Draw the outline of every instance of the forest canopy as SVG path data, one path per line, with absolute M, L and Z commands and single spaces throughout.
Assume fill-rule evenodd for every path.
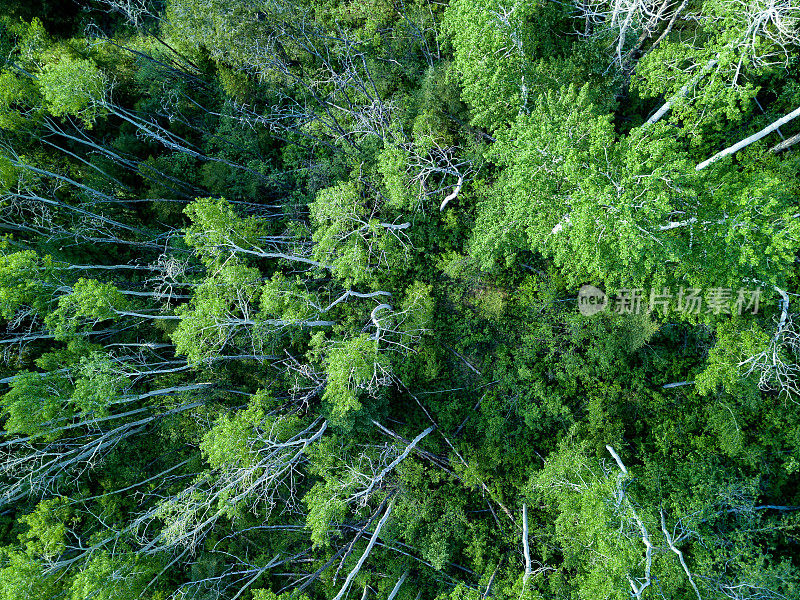
M 650 600 L 785 600 L 800 594 L 800 0 L 4 0 L 0 16 L 0 600 L 367 600 Z

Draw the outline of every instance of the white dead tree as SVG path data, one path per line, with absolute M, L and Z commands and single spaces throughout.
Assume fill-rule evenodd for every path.
M 515 23 L 514 15 L 519 5 L 515 5 L 510 9 L 501 4 L 497 10 L 489 11 L 506 35 L 507 44 L 497 52 L 503 52 L 502 58 L 508 58 L 514 54 L 516 54 L 523 58 L 525 57 L 525 52 L 517 23 Z
M 281 282 L 269 281 L 264 285 L 257 270 L 235 270 L 228 272 L 223 268 L 198 286 L 190 310 L 185 310 L 180 316 L 179 324 L 173 334 L 177 352 L 186 356 L 192 364 L 216 360 L 216 356 L 223 356 L 226 361 L 231 349 L 235 356 L 244 356 L 259 359 L 269 359 L 273 357 L 267 351 L 271 342 L 282 332 L 288 329 L 326 327 L 337 325 L 335 320 L 324 320 L 311 294 L 301 294 L 290 285 L 284 287 Z M 285 298 L 290 298 L 296 294 L 306 303 L 306 317 L 295 314 L 284 317 L 283 308 L 275 305 Z
M 220 572 L 201 578 L 195 578 L 180 585 L 165 600 L 199 600 L 203 598 L 228 598 L 232 600 L 239 598 L 263 575 L 276 567 L 302 561 L 308 552 L 304 552 L 284 558 L 279 554 L 267 561 L 266 558 L 259 560 L 253 557 L 235 555 L 231 552 L 216 551 L 212 549 L 207 554 L 226 562 L 226 568 Z M 202 569 L 203 559 L 181 565 L 183 568 Z
M 353 281 L 360 281 L 372 270 L 390 271 L 398 253 L 407 256 L 413 245 L 406 231 L 412 224 L 397 217 L 391 222 L 384 222 L 381 217 L 384 199 L 377 186 L 364 176 L 356 180 L 321 190 L 310 207 L 311 221 L 315 229 L 313 257 L 320 262 L 333 265 L 334 272 L 341 275 L 348 274 Z
M 522 31 L 526 25 L 526 16 L 519 14 L 524 11 L 517 12 L 522 4 L 516 1 L 511 9 L 500 3 L 496 10 L 487 11 L 493 16 L 497 29 L 502 31 L 505 44 L 495 52 L 501 55 L 502 60 L 511 60 L 522 61 L 516 64 L 523 64 L 528 60 L 523 42 L 525 35 Z M 527 112 L 529 92 L 525 79 L 525 75 L 520 68 L 518 88 L 520 93 L 520 113 Z
M 355 566 L 348 575 L 342 587 L 333 600 L 341 600 L 343 596 L 347 593 L 354 577 L 358 574 L 373 548 L 383 527 L 388 519 L 394 506 L 394 499 L 388 505 L 384 514 L 378 523 L 361 557 Z
M 258 258 L 281 259 L 291 262 L 295 262 L 323 268 L 330 268 L 330 266 L 311 259 L 307 257 L 309 246 L 305 241 L 289 236 L 281 236 L 263 237 L 255 239 L 244 239 L 231 227 L 226 224 L 217 225 L 209 223 L 203 234 L 197 234 L 195 239 L 202 252 L 210 256 L 217 255 L 222 263 L 226 261 L 225 254 L 230 258 L 238 254 Z
M 698 600 L 702 600 L 701 594 L 687 565 L 682 551 L 677 548 L 677 544 L 681 542 L 686 537 L 682 536 L 676 536 L 674 530 L 672 534 L 667 529 L 663 510 L 660 511 L 661 530 L 664 535 L 670 550 L 676 554 L 683 570 L 697 596 Z
M 800 132 L 784 140 L 771 148 L 770 152 L 774 153 L 778 153 L 784 150 L 788 149 L 800 141 Z
M 648 119 L 647 123 L 652 124 L 661 119 L 677 101 L 686 96 L 704 79 L 709 76 L 725 78 L 727 87 L 738 87 L 741 76 L 747 67 L 760 68 L 782 64 L 787 65 L 792 52 L 800 43 L 800 4 L 795 0 L 732 0 L 724 4 L 724 12 L 691 16 L 691 20 L 706 22 L 729 20 L 734 14 L 737 25 L 741 25 L 737 35 L 717 51 L 701 68 L 699 64 L 694 65 L 695 75 L 685 84 Z
M 213 470 L 205 473 L 194 483 L 178 493 L 161 501 L 157 509 L 140 515 L 134 522 L 140 533 L 143 553 L 157 553 L 166 550 L 183 549 L 193 554 L 217 522 L 224 517 L 230 517 L 243 505 L 250 511 L 261 510 L 267 517 L 276 506 L 291 507 L 299 502 L 296 493 L 297 471 L 304 461 L 307 449 L 321 438 L 327 428 L 327 422 L 320 417 L 286 440 L 280 438 L 281 421 L 281 417 L 263 428 L 255 426 L 244 442 L 247 449 L 247 457 L 233 457 Z M 165 523 L 156 535 L 147 540 L 147 531 L 156 521 Z
M 356 535 L 334 555 L 326 565 L 311 578 L 315 578 L 335 561 L 340 562 L 332 580 L 335 585 L 339 572 L 359 542 L 382 511 L 388 502 L 392 504 L 402 489 L 391 473 L 413 452 L 424 453 L 418 446 L 435 428 L 430 426 L 410 441 L 398 436 L 395 443 L 375 444 L 360 444 L 349 451 L 345 450 L 337 464 L 335 479 L 340 492 L 336 496 L 346 505 L 356 512 L 368 506 L 376 496 L 383 498 L 376 509 L 370 508 L 371 515 L 362 526 L 348 526 L 356 531 Z M 408 575 L 407 572 L 395 585 L 392 597 L 397 593 Z M 342 589 L 347 590 L 348 583 L 361 567 L 357 566 L 351 573 Z M 381 430 L 385 429 L 378 423 L 373 421 Z M 371 542 L 363 558 L 368 554 Z M 344 522 L 339 525 L 348 527 Z M 311 582 L 307 581 L 302 588 Z
M 138 128 L 138 137 L 159 143 L 169 150 L 182 153 L 204 162 L 215 162 L 247 173 L 265 182 L 270 181 L 266 176 L 244 165 L 201 152 L 199 147 L 173 131 L 173 129 L 161 126 L 158 122 L 157 115 L 141 115 L 118 106 L 109 98 L 104 102 L 103 106 L 112 113 Z M 233 141 L 225 140 L 226 144 L 233 145 Z
M 621 459 L 611 445 L 605 445 L 608 451 L 614 459 L 620 471 L 617 477 L 617 483 L 615 492 L 617 507 L 622 508 L 624 514 L 629 514 L 639 530 L 641 535 L 642 542 L 645 546 L 645 570 L 644 577 L 634 580 L 629 574 L 628 578 L 634 597 L 641 600 L 644 590 L 652 584 L 652 560 L 654 551 L 664 551 L 663 547 L 655 546 L 643 520 L 636 511 L 630 499 L 625 491 L 624 483 L 628 476 L 628 471 Z M 702 600 L 700 592 L 692 574 L 685 560 L 683 552 L 678 548 L 679 544 L 690 536 L 691 532 L 684 529 L 680 535 L 673 531 L 668 530 L 663 508 L 660 512 L 660 527 L 666 541 L 667 548 L 677 556 L 682 569 L 698 599 Z M 675 528 L 681 526 L 680 520 Z
M 616 59 L 621 65 L 623 49 L 630 29 L 641 24 L 649 16 L 653 14 L 651 8 L 652 3 L 645 0 L 614 0 L 610 2 L 586 2 L 578 6 L 585 7 L 587 20 L 603 21 L 597 25 L 605 25 L 614 32 L 616 39 Z
M 152 285 L 154 289 L 154 294 L 157 299 L 165 301 L 167 306 L 171 305 L 173 300 L 180 299 L 181 295 L 175 292 L 186 288 L 184 281 L 189 264 L 190 257 L 179 258 L 176 254 L 163 252 L 149 267 L 153 272 L 152 276 L 145 280 L 145 285 Z
M 401 587 L 411 571 L 406 570 L 400 577 L 388 596 L 386 600 L 394 600 Z
M 349 37 L 345 31 L 339 31 L 337 42 L 329 51 L 321 47 L 319 34 L 306 27 L 302 29 L 302 41 L 300 45 L 321 62 L 322 71 L 321 83 L 328 88 L 332 86 L 335 91 L 326 98 L 326 103 L 337 110 L 342 116 L 340 120 L 348 125 L 349 135 L 359 140 L 372 136 L 385 139 L 396 104 L 383 100 L 374 82 L 362 45 Z
M 383 345 L 385 348 L 405 354 L 414 352 L 414 347 L 424 334 L 428 332 L 425 314 L 428 300 L 422 290 L 412 290 L 401 308 L 396 310 L 393 306 L 387 303 L 382 303 L 375 307 L 370 314 L 370 321 L 364 328 L 374 327 L 375 331 L 372 337 L 378 345 Z
M 790 113 L 772 123 L 758 132 L 719 152 L 696 166 L 696 170 L 699 171 L 727 156 L 729 156 L 765 137 L 771 133 L 777 130 L 783 125 L 800 116 L 800 106 Z
M 525 563 L 525 568 L 523 578 L 523 584 L 520 598 L 523 596 L 526 588 L 527 582 L 533 572 L 531 564 L 531 559 L 528 535 L 528 524 L 527 505 L 523 504 L 522 514 L 523 528 L 522 534 L 523 552 Z
M 151 5 L 154 4 L 149 0 L 99 0 L 100 3 L 108 7 L 110 11 L 119 13 L 125 17 L 133 26 L 138 27 L 143 20 L 157 18 L 157 9 Z
M 800 42 L 800 3 L 796 0 L 728 0 L 723 11 L 736 14 L 737 20 L 746 25 L 736 47 L 741 57 L 737 65 L 734 80 L 734 86 L 746 60 L 757 66 L 764 66 L 786 64 Z M 725 18 L 726 14 L 719 14 L 705 19 L 718 20 Z
M 779 395 L 787 397 L 793 400 L 800 398 L 800 348 L 800 331 L 794 319 L 796 315 L 790 313 L 789 294 L 785 291 L 775 287 L 781 297 L 780 312 L 776 329 L 764 350 L 739 362 L 737 366 L 744 377 L 754 375 L 758 377 L 759 388 L 764 391 L 776 391 Z
M 292 143 L 298 143 L 295 138 L 302 135 L 312 146 L 323 145 L 334 151 L 350 152 L 356 149 L 364 138 L 385 135 L 393 107 L 392 103 L 383 100 L 373 80 L 363 43 L 350 38 L 343 30 L 332 36 L 320 30 L 313 14 L 298 4 L 277 0 L 268 2 L 238 1 L 231 0 L 226 14 L 213 14 L 201 25 L 207 31 L 186 31 L 195 41 L 206 45 L 212 57 L 230 63 L 256 79 L 274 85 L 273 90 L 279 99 L 260 114 L 254 110 L 243 116 L 250 123 L 268 127 L 272 132 Z
M 157 384 L 152 380 L 161 375 L 169 375 L 188 371 L 194 368 L 183 358 L 167 358 L 155 352 L 156 348 L 175 349 L 171 344 L 133 344 L 122 343 L 112 345 L 136 350 L 118 354 L 113 351 L 95 352 L 86 357 L 78 364 L 52 372 L 41 373 L 42 377 L 61 372 L 71 372 L 68 376 L 72 384 L 78 383 L 90 386 L 93 378 L 103 379 L 106 385 L 113 379 L 118 392 L 115 397 L 108 402 L 108 406 L 126 404 L 151 397 L 189 391 L 206 387 L 210 383 L 194 383 L 154 389 Z M 272 355 L 241 354 L 209 356 L 202 364 L 211 364 L 234 360 L 279 360 L 280 357 Z M 145 383 L 150 391 L 136 394 L 135 387 Z M 13 381 L 16 376 L 0 380 L 0 384 Z
M 92 469 L 115 447 L 129 438 L 143 431 L 157 420 L 201 406 L 205 402 L 191 402 L 158 414 L 152 407 L 145 407 L 103 417 L 91 416 L 66 425 L 52 427 L 35 436 L 19 437 L 0 443 L 0 474 L 8 481 L 0 489 L 0 505 L 12 503 L 28 496 L 44 496 L 48 494 L 57 494 L 62 483 Z M 42 436 L 60 436 L 55 441 L 41 441 Z M 123 423 L 114 425 L 115 420 Z
M 605 445 L 614 460 L 619 470 L 608 468 L 606 461 L 599 461 L 600 471 L 596 469 L 597 464 L 585 454 L 577 452 L 559 468 L 557 477 L 548 478 L 544 484 L 549 495 L 554 493 L 576 495 L 593 494 L 592 490 L 602 489 L 603 506 L 598 508 L 606 513 L 609 526 L 608 535 L 615 535 L 619 538 L 618 542 L 632 548 L 639 544 L 638 539 L 644 546 L 644 563 L 642 576 L 635 576 L 633 571 L 641 568 L 639 564 L 627 565 L 625 575 L 633 597 L 640 600 L 644 597 L 644 592 L 653 582 L 653 557 L 657 547 L 648 527 L 649 521 L 646 514 L 641 513 L 627 491 L 630 475 L 628 470 L 615 450 L 609 445 Z M 584 546 L 587 552 L 605 560 L 610 558 L 603 554 L 597 554 L 593 544 L 584 542 Z M 543 566 L 532 573 L 550 569 Z M 574 514 L 572 518 L 578 519 L 578 515 Z
M 641 600 L 644 590 L 651 585 L 651 577 L 652 559 L 654 546 L 643 520 L 639 516 L 625 490 L 624 484 L 629 472 L 619 456 L 609 444 L 605 446 L 619 467 L 620 472 L 617 477 L 615 494 L 616 508 L 622 515 L 630 515 L 630 519 L 634 521 L 640 532 L 642 542 L 645 547 L 645 561 L 644 576 L 636 579 L 628 575 L 628 580 L 635 598 Z
M 621 66 L 625 65 L 646 40 L 656 34 L 663 23 L 667 23 L 667 27 L 658 40 L 663 39 L 685 7 L 688 2 L 677 0 L 587 0 L 575 4 L 576 15 L 586 23 L 583 35 L 606 36 L 611 35 L 615 56 L 615 62 Z M 635 33 L 639 33 L 638 38 L 632 49 L 626 53 L 625 48 L 627 42 Z
M 378 473 L 370 478 L 368 485 L 348 498 L 348 503 L 357 500 L 361 506 L 365 506 L 375 490 L 382 484 L 386 476 L 415 449 L 418 443 L 434 430 L 434 426 L 430 426 L 415 437 L 397 457 L 388 464 Z
M 471 160 L 461 158 L 457 155 L 460 149 L 456 146 L 443 146 L 431 137 L 426 140 L 427 149 L 423 151 L 418 149 L 418 145 L 410 142 L 401 144 L 408 156 L 407 171 L 410 185 L 415 185 L 419 187 L 419 197 L 420 201 L 428 197 L 436 196 L 449 191 L 440 204 L 440 211 L 444 210 L 449 203 L 457 198 L 463 186 L 474 177 L 475 171 Z
M 150 232 L 106 216 L 83 207 L 86 201 L 80 207 L 60 200 L 61 196 L 73 194 L 84 199 L 116 202 L 115 197 L 86 185 L 62 173 L 30 164 L 25 157 L 19 155 L 10 144 L 0 139 L 0 150 L 5 158 L 16 170 L 14 184 L 2 193 L 2 201 L 13 203 L 28 212 L 36 211 L 35 205 L 44 205 L 60 217 L 65 219 L 69 215 L 79 218 L 82 226 L 87 227 L 93 226 L 109 228 L 118 231 L 148 236 Z
M 666 22 L 666 26 L 661 31 L 659 35 L 648 48 L 648 52 L 657 48 L 663 40 L 668 37 L 679 18 L 683 16 L 684 11 L 689 3 L 689 0 L 683 0 L 679 5 L 671 0 L 665 0 L 655 13 L 651 13 L 647 21 L 642 27 L 642 32 L 634 45 L 627 53 L 622 63 L 623 71 L 629 74 L 634 65 L 634 59 L 638 58 L 646 41 L 653 37 L 660 29 L 662 23 Z
M 187 202 L 197 195 L 203 193 L 203 189 L 158 169 L 154 164 L 150 163 L 144 165 L 144 161 L 138 159 L 134 156 L 119 152 L 104 145 L 101 141 L 95 140 L 70 117 L 62 117 L 70 126 L 66 126 L 49 118 L 43 119 L 42 124 L 47 133 L 42 135 L 42 141 L 49 144 L 48 138 L 59 140 L 67 139 L 74 143 L 76 152 L 79 147 L 89 154 L 103 156 L 118 167 L 127 171 L 168 190 L 178 197 L 167 199 L 163 198 L 155 199 L 131 198 L 111 200 L 103 199 L 105 203 L 120 203 L 160 201 L 179 202 Z
M 696 73 L 692 79 L 681 87 L 677 93 L 668 100 L 652 115 L 647 119 L 646 124 L 655 124 L 670 110 L 675 103 L 685 96 L 707 75 L 718 65 L 718 56 L 710 60 Z

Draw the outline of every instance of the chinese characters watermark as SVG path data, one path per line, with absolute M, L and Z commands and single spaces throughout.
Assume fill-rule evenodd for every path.
M 637 314 L 658 310 L 665 314 L 672 312 L 687 314 L 757 314 L 761 297 L 761 289 L 729 288 L 687 288 L 682 286 L 675 290 L 669 287 L 647 290 L 643 288 L 620 288 L 614 297 L 607 296 L 603 291 L 594 286 L 584 284 L 578 292 L 578 308 L 582 315 L 592 315 L 607 309 L 616 314 Z

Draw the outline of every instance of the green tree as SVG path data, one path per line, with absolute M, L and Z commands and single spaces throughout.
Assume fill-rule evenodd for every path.
M 319 263 L 331 265 L 333 272 L 347 287 L 360 284 L 375 277 L 374 271 L 385 273 L 397 268 L 408 255 L 410 244 L 404 230 L 409 227 L 410 223 L 388 223 L 380 221 L 378 192 L 364 181 L 350 181 L 320 191 L 310 208 L 313 229 L 314 257 Z
M 729 286 L 737 288 L 750 279 L 769 280 L 777 259 L 787 265 L 794 251 L 797 222 L 787 217 L 792 210 L 790 198 L 778 186 L 777 174 L 768 169 L 744 174 L 731 170 L 707 177 L 696 174 L 688 158 L 663 127 L 640 128 L 623 137 L 616 134 L 609 114 L 598 112 L 588 87 L 566 89 L 540 97 L 530 115 L 520 117 L 516 125 L 500 136 L 491 153 L 504 168 L 500 185 L 485 190 L 474 234 L 473 251 L 488 266 L 499 259 L 511 260 L 521 250 L 537 251 L 551 258 L 573 282 L 601 281 L 612 287 L 657 287 L 678 282 L 699 287 Z M 761 257 L 772 257 L 768 267 Z
M 388 359 L 378 351 L 376 341 L 370 336 L 363 334 L 340 342 L 331 344 L 325 349 L 324 362 L 327 381 L 322 398 L 326 404 L 330 422 L 345 432 L 352 428 L 356 418 L 363 409 L 368 413 L 372 412 L 377 408 L 372 406 L 363 407 L 363 400 L 365 396 L 373 402 L 380 398 L 384 389 L 391 381 L 391 369 Z M 318 338 L 318 343 L 322 344 L 322 338 Z
M 562 46 L 552 33 L 565 16 L 562 8 L 555 4 L 544 2 L 515 2 L 512 6 L 493 1 L 475 3 L 457 0 L 449 6 L 445 19 L 446 32 L 452 41 L 456 66 L 462 78 L 462 98 L 474 109 L 472 123 L 493 131 L 503 129 L 514 121 L 519 114 L 527 112 L 529 104 L 537 95 L 537 88 L 546 74 L 547 65 L 537 60 L 544 56 L 557 56 Z
M 102 107 L 107 83 L 106 77 L 93 61 L 62 54 L 54 56 L 52 60 L 45 64 L 37 81 L 41 89 L 48 110 L 52 115 L 57 117 L 69 115 L 78 119 L 89 128 L 103 111 Z

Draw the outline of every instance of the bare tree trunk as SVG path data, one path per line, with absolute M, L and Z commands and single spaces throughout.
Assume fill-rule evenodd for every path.
M 114 313 L 123 316 L 129 316 L 147 319 L 156 320 L 180 320 L 181 317 L 176 315 L 150 315 L 136 312 L 128 311 L 114 310 Z
M 679 382 L 675 382 L 662 385 L 662 389 L 667 389 L 685 386 L 688 385 L 694 385 L 695 381 L 683 381 Z
M 384 515 L 378 523 L 372 536 L 364 552 L 356 565 L 348 575 L 342 587 L 334 600 L 341 600 L 346 593 L 354 577 L 357 575 L 376 542 L 382 528 L 392 511 L 395 502 L 391 502 L 388 506 Z
M 800 132 L 783 141 L 770 149 L 770 152 L 775 153 L 780 152 L 789 148 L 798 142 L 800 142 Z
M 775 121 L 771 124 L 760 131 L 729 147 L 697 165 L 695 170 L 699 171 L 723 158 L 732 154 L 761 139 L 800 115 L 800 106 L 794 110 L 794 111 Z
M 443 201 L 440 206 L 440 212 L 444 210 L 444 209 L 450 201 L 456 198 L 460 192 L 464 181 L 462 176 L 459 176 L 458 181 L 454 189 Z
M 525 572 L 523 582 L 523 591 L 525 584 L 532 573 L 530 552 L 528 536 L 528 529 L 527 508 L 526 504 L 523 504 L 523 530 L 522 534 L 523 550 L 525 561 Z
M 394 599 L 405 580 L 409 574 L 409 570 L 406 570 L 401 576 L 391 591 L 386 600 L 394 600 Z
M 709 71 L 718 63 L 717 58 L 715 58 L 710 60 L 700 72 L 679 90 L 679 92 L 659 108 L 660 109 L 647 120 L 646 124 L 654 124 L 657 122 L 669 111 L 676 100 L 686 95 L 691 87 L 698 83 L 705 75 Z
M 669 547 L 678 557 L 681 565 L 687 577 L 697 596 L 698 600 L 702 600 L 700 593 L 688 568 L 684 559 L 683 554 L 675 545 L 673 538 L 668 531 L 666 527 L 665 519 L 663 510 L 660 510 L 661 528 Z

